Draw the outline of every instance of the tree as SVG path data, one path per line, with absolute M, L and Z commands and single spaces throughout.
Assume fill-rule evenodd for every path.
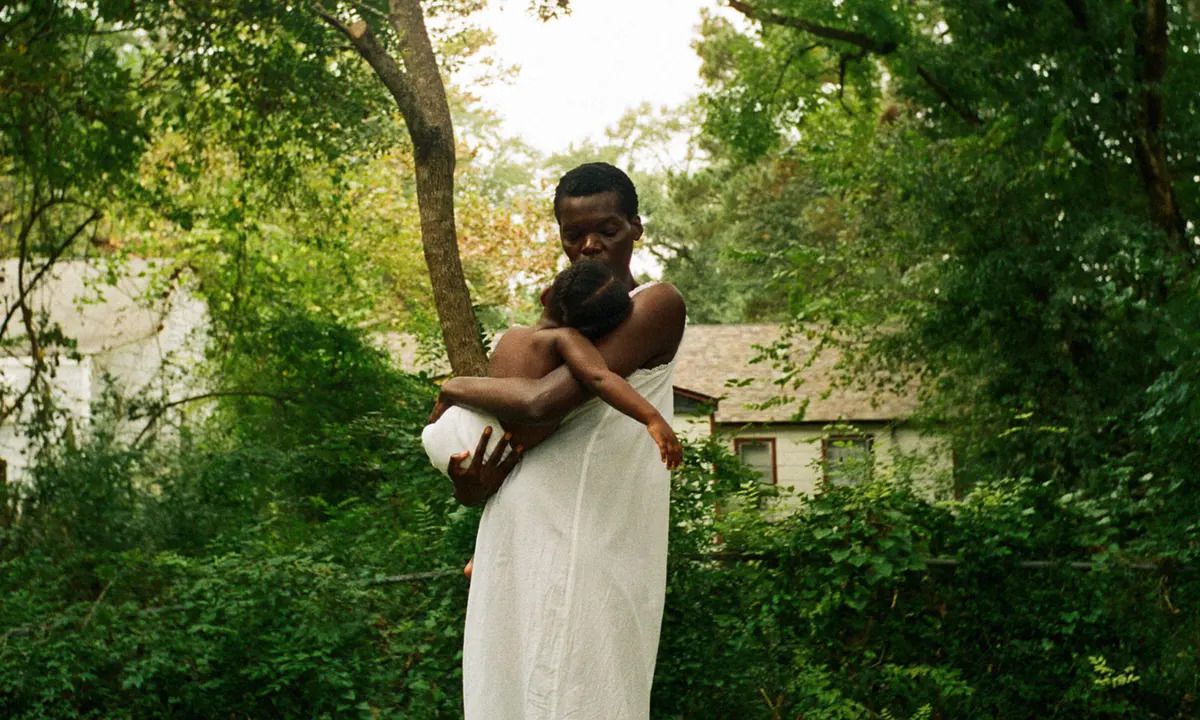
M 447 352 L 454 371 L 461 375 L 486 375 L 486 360 L 459 257 L 454 215 L 454 171 L 456 156 L 453 126 L 444 86 L 419 0 L 389 0 L 385 10 L 381 3 L 351 2 L 344 13 L 317 3 L 317 14 L 349 40 L 393 97 L 405 121 L 412 144 L 424 251 Z M 567 0 L 539 0 L 532 5 L 545 20 L 569 8 Z M 454 11 L 468 13 L 478 8 L 479 2 L 472 0 L 456 8 L 448 3 Z M 399 55 L 399 61 L 387 46 L 393 45 Z
M 876 1 L 739 0 L 730 4 L 752 23 L 748 32 L 710 17 L 700 49 L 709 88 L 704 98 L 706 144 L 736 174 L 774 178 L 757 186 L 757 198 L 780 190 L 774 217 L 791 232 L 773 265 L 741 263 L 749 278 L 789 277 L 789 317 L 837 324 L 839 338 L 852 340 L 863 364 L 922 376 L 928 397 L 925 409 L 955 435 L 962 480 L 1028 476 L 1046 483 L 1047 492 L 1078 492 L 1107 509 L 1107 537 L 1168 552 L 1192 545 L 1179 539 L 1196 471 L 1175 441 L 1199 430 L 1197 412 L 1169 388 L 1191 383 L 1196 369 L 1198 245 L 1194 218 L 1200 203 L 1200 109 L 1193 89 L 1200 80 L 1200 27 L 1192 5 L 1180 2 L 910 3 Z M 737 234 L 737 246 L 767 251 L 749 232 Z M 738 193 L 724 183 L 719 193 L 731 201 Z
M 149 100 L 127 95 L 127 109 L 143 108 L 133 123 L 140 129 L 123 140 L 97 144 L 111 152 L 130 146 L 135 161 L 154 127 L 177 127 L 202 146 L 213 141 L 206 128 L 225 127 L 219 136 L 240 146 L 239 159 L 258 163 L 257 174 L 285 180 L 297 171 L 296 158 L 279 151 L 295 140 L 330 157 L 351 148 L 369 151 L 371 142 L 362 143 L 364 123 L 351 120 L 357 111 L 360 119 L 379 109 L 358 76 L 339 67 L 335 37 L 346 38 L 399 108 L 411 143 L 423 248 L 446 348 L 457 373 L 482 373 L 486 364 L 459 257 L 454 214 L 454 172 L 457 150 L 445 86 L 423 8 L 417 0 L 390 3 L 366 2 L 335 6 L 266 4 L 248 1 L 210 4 L 148 3 L 134 10 L 87 4 L 64 9 L 57 3 L 22 6 L 10 18 L 13 58 L 44 48 L 64 49 L 56 38 L 96 39 L 87 53 L 102 52 L 125 64 L 115 68 L 128 92 L 133 82 L 144 82 L 142 93 L 167 85 L 184 90 L 173 100 L 169 92 Z M 465 16 L 479 8 L 479 2 L 451 2 L 430 7 L 440 18 Z M 546 19 L 566 9 L 566 2 L 542 2 L 536 8 Z M 89 177 L 115 178 L 116 163 L 111 169 L 97 167 Z M 207 100 L 190 108 L 185 99 L 193 89 Z M 9 127 L 36 126 L 27 113 Z M 343 99 L 338 103 L 313 102 L 332 93 Z M 341 35 L 321 37 L 323 24 L 335 28 Z M 84 76 L 59 73 L 79 87 Z M 20 31 L 29 29 L 32 44 L 20 42 Z M 12 70 L 35 67 L 28 62 L 13 62 Z M 16 94 L 9 94 L 13 109 L 22 109 Z M 53 32 L 36 34 L 39 21 Z M 116 132 L 122 128 L 108 121 L 103 127 Z M 43 94 L 52 104 L 63 98 Z M 51 142 L 26 147 L 55 147 Z M 113 43 L 119 36 L 125 49 Z
M 15 277 L 5 279 L 3 315 L 0 319 L 0 343 L 9 353 L 22 344 L 30 364 L 28 382 L 22 387 L 4 387 L 0 392 L 0 423 L 19 411 L 31 397 L 41 405 L 49 389 L 44 378 L 56 360 L 55 348 L 68 340 L 42 320 L 30 301 L 32 291 L 60 257 L 70 252 L 79 239 L 97 234 L 107 190 L 129 179 L 144 144 L 144 129 L 129 84 L 130 74 L 119 51 L 96 38 L 95 25 L 102 19 L 80 6 L 65 8 L 36 3 L 9 9 L 3 20 L 4 43 L 0 47 L 0 86 L 5 88 L 0 106 L 0 156 L 6 160 L 0 184 L 4 188 L 0 224 L 5 242 L 3 256 L 16 258 Z M 74 148 L 75 152 L 62 153 L 64 147 Z
M 404 118 L 412 144 L 424 251 L 447 352 L 455 372 L 462 375 L 486 375 L 486 358 L 476 324 L 459 257 L 454 217 L 454 171 L 456 152 L 452 122 L 444 86 L 425 24 L 424 14 L 418 0 L 390 0 L 386 18 L 403 64 L 387 51 L 367 18 L 377 18 L 378 14 L 369 11 L 370 5 L 363 3 L 358 17 L 347 22 L 338 19 L 333 12 L 322 8 L 317 11 L 324 20 L 344 34 L 391 94 Z

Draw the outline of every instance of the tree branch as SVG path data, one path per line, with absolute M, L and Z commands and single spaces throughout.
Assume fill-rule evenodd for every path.
M 887 55 L 895 51 L 899 45 L 893 41 L 880 41 L 861 33 L 819 24 L 800 18 L 791 17 L 768 11 L 759 10 L 740 0 L 729 0 L 729 6 L 748 17 L 762 22 L 795 28 L 826 39 L 844 42 L 879 55 Z
M 6 405 L 0 402 L 0 426 L 19 408 L 24 404 L 25 400 L 32 392 L 36 386 L 37 376 L 33 376 L 22 391 L 11 404 Z
M 408 76 L 405 71 L 379 42 L 367 23 L 363 20 L 357 20 L 348 24 L 344 23 L 317 3 L 313 10 L 320 18 L 347 38 L 358 53 L 375 72 L 387 90 L 391 93 L 411 131 L 424 132 L 428 124 L 422 112 Z
M 857 55 L 839 54 L 839 101 L 843 100 L 841 90 L 848 60 L 860 59 L 868 53 L 884 56 L 894 53 L 899 47 L 895 41 L 882 41 L 858 32 L 819 24 L 807 20 L 758 9 L 740 0 L 728 0 L 730 6 L 747 17 L 765 24 L 773 24 L 798 29 L 824 39 L 845 42 L 861 49 Z M 972 126 L 981 126 L 981 120 L 975 112 L 955 99 L 946 86 L 940 82 L 924 67 L 917 66 L 917 74 L 934 92 L 943 101 L 957 114 Z
M 41 278 L 86 227 L 100 217 L 100 211 L 94 208 L 87 218 L 82 222 L 57 246 L 53 248 L 47 260 L 27 283 L 25 279 L 26 266 L 30 258 L 29 237 L 38 221 L 47 210 L 59 204 L 68 204 L 74 202 L 63 198 L 54 198 L 39 204 L 35 202 L 27 222 L 23 225 L 18 238 L 17 293 L 14 304 L 6 309 L 5 316 L 0 325 L 0 338 L 2 338 L 15 314 L 19 311 L 30 347 L 30 356 L 32 360 L 31 375 L 27 385 L 11 404 L 0 403 L 0 424 L 23 406 L 26 399 L 38 385 L 46 363 L 39 336 L 34 325 L 33 312 L 27 301 L 30 293 Z
M 922 79 L 937 95 L 947 105 L 969 124 L 976 127 L 982 124 L 978 115 L 970 108 L 960 105 L 954 98 L 946 87 L 936 80 L 928 70 L 922 66 L 917 66 L 916 71 Z
M 396 35 L 401 65 L 376 39 L 367 23 L 360 19 L 347 25 L 315 1 L 312 8 L 324 21 L 346 36 L 392 94 L 405 120 L 412 143 L 423 250 L 448 356 L 455 373 L 462 375 L 486 375 L 487 363 L 459 256 L 454 215 L 454 173 L 456 153 L 452 120 L 439 66 L 430 41 L 419 0 L 389 0 L 388 23 Z
M 22 231 L 22 238 L 19 243 L 20 251 L 20 257 L 18 267 L 18 294 L 15 305 L 7 309 L 4 319 L 0 323 L 0 338 L 2 338 L 15 312 L 24 306 L 25 299 L 44 275 L 57 261 L 66 250 L 86 227 L 100 218 L 102 213 L 94 208 L 90 216 L 77 226 L 60 245 L 53 249 L 46 262 L 37 271 L 27 284 L 23 280 L 25 260 L 28 258 L 26 245 L 27 233 Z M 32 219 L 28 227 L 32 227 Z
M 423 138 L 423 142 L 414 142 L 414 151 L 419 164 L 422 159 L 419 154 L 437 148 L 439 152 L 447 154 L 452 162 L 455 155 L 452 120 L 439 66 L 424 21 L 424 13 L 418 0 L 389 0 L 389 22 L 399 39 L 399 47 L 401 58 L 408 72 L 407 79 L 418 106 L 423 111 L 423 124 L 419 137 Z
M 797 52 L 790 54 L 777 76 L 774 86 L 771 93 L 771 98 L 774 99 L 781 87 L 784 79 L 793 62 L 807 54 L 818 47 L 829 47 L 821 43 L 813 43 L 801 49 Z
M 838 80 L 838 88 L 837 95 L 839 103 L 848 114 L 853 115 L 855 114 L 846 104 L 844 100 L 845 78 L 846 70 L 849 62 L 863 59 L 866 55 L 868 51 L 862 48 L 858 53 L 851 55 L 847 53 L 839 53 Z
M 131 443 L 135 447 L 143 437 L 169 409 L 185 404 L 201 400 L 225 397 L 253 397 L 270 399 L 281 405 L 289 401 L 293 398 L 276 394 L 256 391 L 224 390 L 217 390 L 169 401 L 157 406 L 146 424 Z

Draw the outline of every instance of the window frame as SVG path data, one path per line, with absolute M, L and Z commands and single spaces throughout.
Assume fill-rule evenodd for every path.
M 734 437 L 734 453 L 743 464 L 746 464 L 740 453 L 742 445 L 749 444 L 765 443 L 769 445 L 770 449 L 770 479 L 760 479 L 759 482 L 766 485 L 778 485 L 779 481 L 777 462 L 777 446 L 775 437 L 761 436 Z
M 828 452 L 833 443 L 852 441 L 864 441 L 866 453 L 870 461 L 870 470 L 873 474 L 875 464 L 874 449 L 874 435 L 870 433 L 836 433 L 838 434 L 823 435 L 821 439 L 821 456 L 822 482 L 828 485 L 836 485 L 829 472 L 829 459 Z

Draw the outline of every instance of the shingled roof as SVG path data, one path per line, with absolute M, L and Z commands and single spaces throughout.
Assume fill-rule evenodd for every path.
M 834 387 L 840 357 L 836 350 L 825 348 L 798 376 L 802 381 L 798 389 L 775 384 L 784 374 L 768 361 L 750 362 L 762 353 L 755 346 L 769 346 L 782 336 L 781 327 L 771 324 L 734 324 L 730 325 L 689 325 L 679 350 L 674 384 L 677 388 L 719 398 L 714 420 L 719 423 L 796 422 L 799 410 L 805 409 L 800 421 L 825 423 L 837 421 L 890 421 L 909 417 L 917 407 L 916 387 L 908 386 L 901 394 L 871 389 Z M 817 342 L 799 336 L 792 339 L 791 357 L 800 363 L 811 356 Z M 763 408 L 759 406 L 783 395 L 792 396 L 791 400 Z

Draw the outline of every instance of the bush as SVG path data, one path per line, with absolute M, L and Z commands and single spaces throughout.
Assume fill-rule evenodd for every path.
M 759 512 L 728 513 L 702 532 L 726 539 L 724 559 L 697 561 L 674 555 L 655 695 L 656 718 L 1184 718 L 1193 714 L 1200 660 L 1191 650 L 1200 637 L 1194 602 L 1200 587 L 1195 577 L 1126 567 L 1116 550 L 1098 553 L 1085 542 L 1093 534 L 1086 508 L 1050 500 L 1047 488 L 1025 481 L 978 488 L 961 502 L 932 503 L 899 483 L 826 488 L 786 519 L 767 524 Z M 1096 562 L 1094 571 L 1070 566 L 1067 561 Z M 1059 560 L 1048 566 L 1028 567 L 1023 560 Z
M 225 381 L 296 399 L 281 403 L 255 396 L 223 396 L 216 411 L 168 441 L 131 446 L 100 423 L 76 443 L 45 451 L 20 501 L 22 512 L 0 538 L 0 716 L 16 718 L 306 717 L 439 718 L 461 715 L 459 659 L 466 586 L 458 571 L 470 553 L 478 514 L 455 506 L 446 480 L 430 467 L 418 442 L 435 387 L 426 379 L 400 373 L 354 333 L 296 317 L 265 333 L 277 339 L 260 345 L 271 360 L 240 356 Z M 386 577 L 444 568 L 447 574 L 417 582 L 388 582 Z M 275 347 L 289 341 L 320 350 L 311 355 Z
M 289 364 L 287 352 L 234 364 L 240 381 L 321 404 L 226 397 L 216 412 L 166 443 L 131 446 L 103 428 L 43 455 L 17 516 L 0 534 L 0 716 L 13 718 L 348 717 L 427 719 L 461 717 L 459 656 L 467 587 L 457 572 L 471 551 L 479 513 L 454 506 L 446 480 L 428 466 L 417 437 L 434 393 L 428 380 L 399 373 L 353 334 L 302 321 L 291 325 L 288 336 L 319 345 L 337 372 L 317 362 Z M 921 484 L 906 478 L 827 489 L 799 504 L 762 485 L 718 442 L 690 444 L 673 488 L 667 603 L 653 696 L 655 719 L 887 718 L 1193 718 L 1200 674 L 1197 577 L 1172 564 L 1133 569 L 1112 524 L 1112 507 L 1028 479 L 978 484 L 961 502 L 933 502 L 911 489 Z M 385 578 L 431 570 L 446 573 L 410 582 Z M 1026 560 L 1054 560 L 1046 566 L 1027 567 Z

